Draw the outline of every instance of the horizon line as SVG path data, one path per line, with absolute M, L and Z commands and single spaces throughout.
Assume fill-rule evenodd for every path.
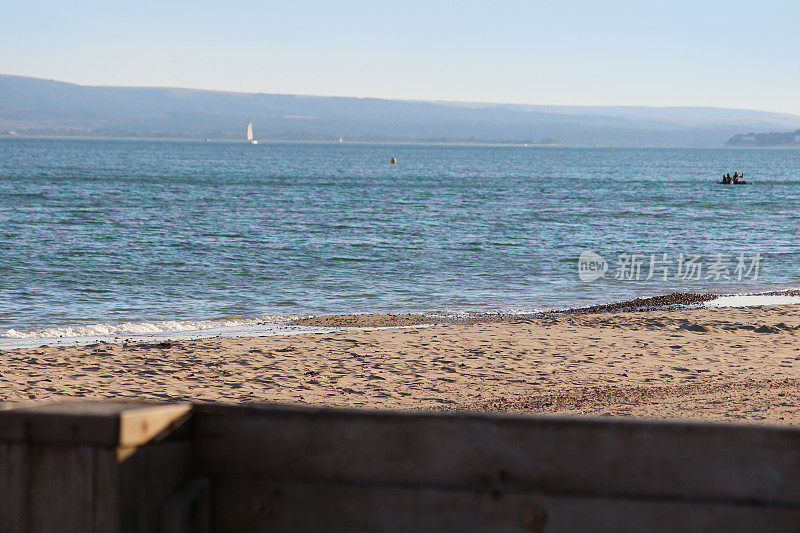
M 244 95 L 264 95 L 287 96 L 306 98 L 328 98 L 393 101 L 398 102 L 437 104 L 441 105 L 450 104 L 494 106 L 520 106 L 553 108 L 598 109 L 623 109 L 694 110 L 705 109 L 767 113 L 782 115 L 800 120 L 800 115 L 783 111 L 774 111 L 761 109 L 696 105 L 630 105 L 622 104 L 608 105 L 586 104 L 545 104 L 455 100 L 375 97 L 371 96 L 352 96 L 294 93 L 247 91 L 238 91 L 222 89 L 210 89 L 176 86 L 148 85 L 113 85 L 80 83 L 45 77 L 0 73 L 0 78 L 24 78 L 33 80 L 46 81 L 90 88 L 145 89 L 161 89 Z

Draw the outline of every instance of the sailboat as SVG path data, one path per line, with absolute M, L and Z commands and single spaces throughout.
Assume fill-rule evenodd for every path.
M 253 130 L 252 123 L 250 120 L 248 123 L 247 130 L 247 134 L 246 134 L 248 142 L 251 144 L 258 144 L 258 140 L 255 140 L 253 134 Z

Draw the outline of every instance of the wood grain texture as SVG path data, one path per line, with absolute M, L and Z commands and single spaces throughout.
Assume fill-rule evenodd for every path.
M 100 463 L 105 461 L 99 455 L 111 456 L 111 450 L 98 451 L 95 447 L 83 446 L 39 446 L 33 445 L 26 448 L 26 465 L 28 478 L 27 517 L 26 531 L 99 532 L 113 530 L 116 494 L 105 490 L 104 483 L 98 476 Z
M 760 427 L 668 423 L 657 423 L 472 415 L 410 414 L 274 408 L 230 410 L 200 407 L 195 419 L 196 451 L 201 471 L 209 475 L 246 474 L 274 480 L 318 480 L 414 487 L 435 487 L 459 490 L 512 492 L 551 491 L 620 496 L 653 497 L 712 498 L 747 502 L 800 503 L 800 431 Z
M 191 408 L 188 404 L 156 405 L 139 402 L 65 402 L 57 404 L 0 412 L 0 531 L 53 531 L 78 532 L 153 531 L 157 529 L 161 504 L 192 472 L 191 442 L 187 423 Z
M 160 533 L 208 533 L 211 529 L 211 493 L 209 480 L 205 478 L 194 478 L 184 485 L 165 500 L 161 508 Z
M 622 533 L 647 531 L 651 533 L 668 532 L 748 531 L 793 532 L 800 530 L 800 510 L 771 507 L 638 499 L 564 496 L 531 493 L 498 495 L 430 489 L 395 488 L 319 483 L 272 483 L 226 477 L 214 486 L 214 530 L 246 532 L 316 532 L 341 531 L 370 533 L 419 531 L 439 532 L 489 531 L 497 533 L 569 533 L 585 531 Z
M 162 504 L 192 475 L 193 467 L 191 444 L 188 440 L 178 440 L 147 445 L 139 449 L 119 464 L 120 483 L 118 488 L 120 495 L 120 518 L 124 532 L 138 532 L 145 533 L 158 530 Z
M 1 443 L 0 448 L 0 531 L 12 533 L 24 531 L 24 524 L 27 523 L 28 501 L 29 494 L 24 445 L 16 443 Z
M 583 531 L 740 531 L 745 530 L 800 531 L 800 430 L 770 427 L 523 417 L 457 413 L 400 413 L 279 407 L 179 406 L 119 406 L 78 408 L 72 406 L 0 417 L 0 425 L 10 424 L 0 440 L 0 531 L 133 532 L 202 530 L 211 523 L 216 531 Z M 107 443 L 107 421 L 117 418 L 117 439 Z M 56 433 L 50 438 L 38 438 L 48 427 Z M 119 429 L 129 422 L 128 438 Z M 74 441 L 87 436 L 88 443 Z

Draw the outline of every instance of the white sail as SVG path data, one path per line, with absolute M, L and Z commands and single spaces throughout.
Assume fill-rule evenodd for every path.
M 250 121 L 248 122 L 247 131 L 247 140 L 249 141 L 253 141 L 254 137 L 253 135 L 253 131 L 252 122 Z

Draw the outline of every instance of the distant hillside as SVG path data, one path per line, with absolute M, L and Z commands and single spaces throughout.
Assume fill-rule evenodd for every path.
M 735 135 L 728 140 L 727 144 L 730 146 L 759 146 L 763 147 L 772 146 L 791 146 L 800 147 L 800 129 L 795 131 L 782 133 L 778 132 L 739 134 Z
M 0 75 L 0 134 L 126 137 L 157 137 L 234 139 L 243 137 L 247 121 L 252 119 L 257 139 L 332 140 L 343 136 L 346 140 L 506 142 L 551 144 L 555 140 L 567 145 L 662 146 L 721 146 L 736 132 L 800 128 L 800 116 L 755 111 L 709 108 L 586 107 L 405 101 L 365 98 L 330 97 L 222 92 L 187 89 L 85 86 L 43 79 Z

